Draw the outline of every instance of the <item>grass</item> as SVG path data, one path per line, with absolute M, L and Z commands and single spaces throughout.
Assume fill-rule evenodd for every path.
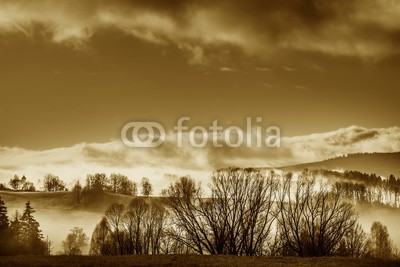
M 390 266 L 400 266 L 400 261 L 371 259 L 365 259 L 338 257 L 305 258 L 293 257 L 250 257 L 228 256 L 212 256 L 190 255 L 136 255 L 134 256 L 8 256 L 0 257 L 0 265 L 3 266 L 200 266 L 227 266 L 231 267 L 238 266 L 283 266 L 333 266 L 377 266 L 381 267 Z

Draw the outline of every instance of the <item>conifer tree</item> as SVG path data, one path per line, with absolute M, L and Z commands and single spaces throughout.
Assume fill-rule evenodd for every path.
M 4 255 L 8 254 L 8 247 L 9 229 L 9 220 L 7 214 L 7 209 L 4 202 L 0 196 L 0 255 Z
M 4 202 L 1 198 L 1 195 L 0 198 L 0 231 L 2 231 L 6 229 L 8 229 L 9 225 L 9 220 L 7 214 L 7 207 L 6 207 Z
M 44 254 L 45 250 L 42 231 L 39 228 L 40 226 L 33 216 L 33 214 L 35 211 L 32 207 L 29 200 L 28 202 L 27 200 L 25 209 L 21 218 L 22 226 L 20 233 L 19 240 L 20 238 L 20 243 L 23 247 L 23 252 L 26 254 Z
M 22 253 L 21 248 L 21 244 L 19 239 L 21 232 L 22 226 L 21 217 L 18 211 L 16 210 L 12 220 L 11 220 L 9 228 L 10 230 L 10 237 L 8 241 L 9 254 L 20 254 Z

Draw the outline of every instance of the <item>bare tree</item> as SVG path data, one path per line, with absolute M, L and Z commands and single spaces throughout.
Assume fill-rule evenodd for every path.
M 46 238 L 44 242 L 45 242 L 45 251 L 44 255 L 51 255 L 52 247 L 52 240 L 51 242 L 48 236 L 46 236 Z
M 126 230 L 127 234 L 128 242 L 128 253 L 133 254 L 143 254 L 143 232 L 144 230 L 142 226 L 146 216 L 149 211 L 149 206 L 144 199 L 140 198 L 134 198 L 130 203 L 124 216 L 124 226 Z
M 356 215 L 351 205 L 340 200 L 340 193 L 331 193 L 323 188 L 316 189 L 315 181 L 306 174 L 301 175 L 297 181 L 293 181 L 291 174 L 287 174 L 280 187 L 278 201 L 279 212 L 277 214 L 278 225 L 283 241 L 283 251 L 301 256 L 322 256 L 331 255 L 346 233 L 353 227 L 356 222 Z
M 393 248 L 391 239 L 390 239 L 388 231 L 386 226 L 383 225 L 379 222 L 374 222 L 371 227 L 370 240 L 371 242 L 372 256 L 378 258 L 388 258 L 392 257 L 393 253 Z
M 62 243 L 65 255 L 82 255 L 82 251 L 88 244 L 88 239 L 82 228 L 74 227 L 63 242 Z
M 82 187 L 80 183 L 80 181 L 77 181 L 74 186 L 72 190 L 73 193 L 75 197 L 77 203 L 79 204 L 81 202 L 82 196 Z
M 370 241 L 367 234 L 365 233 L 360 224 L 357 223 L 351 228 L 349 230 L 345 235 L 339 245 L 337 252 L 338 255 L 345 256 L 362 257 L 370 255 Z
M 204 254 L 204 250 L 212 254 L 216 254 L 214 248 L 211 242 L 211 238 L 208 231 L 203 226 L 203 222 L 198 213 L 199 204 L 202 200 L 200 186 L 196 184 L 194 180 L 188 177 L 181 177 L 178 181 L 170 185 L 170 186 L 165 193 L 167 197 L 168 205 L 173 214 L 172 219 L 173 228 L 169 230 L 169 234 L 174 238 L 177 243 L 183 244 L 195 252 L 200 254 Z
M 165 227 L 168 214 L 164 206 L 158 203 L 156 204 L 150 205 L 150 209 L 148 215 L 145 219 L 144 224 L 145 228 L 144 247 L 144 254 L 160 254 L 161 250 L 161 244 L 164 237 L 164 227 Z
M 49 173 L 44 176 L 43 185 L 44 183 L 44 189 L 49 192 L 63 191 L 66 189 L 65 184 L 59 177 Z
M 148 178 L 144 177 L 143 179 L 142 177 L 141 184 L 142 189 L 141 191 L 142 195 L 147 197 L 151 195 L 153 193 L 153 189 L 152 185 L 149 180 Z
M 222 228 L 221 234 L 225 233 L 227 242 L 224 246 L 224 253 L 236 255 L 243 254 L 250 256 L 255 255 L 262 255 L 266 241 L 269 239 L 273 220 L 272 212 L 273 204 L 275 197 L 276 183 L 273 173 L 266 174 L 256 170 L 246 169 L 231 168 L 226 170 L 220 170 L 213 175 L 210 187 L 212 192 L 212 199 L 215 204 L 214 213 L 213 217 L 224 218 L 217 227 Z
M 10 179 L 9 184 L 14 190 L 19 190 L 21 183 L 21 179 L 18 177 L 20 176 L 14 175 L 14 177 Z
M 106 212 L 105 216 L 97 226 L 92 236 L 90 253 L 93 255 L 142 254 L 158 254 L 165 250 L 162 246 L 164 245 L 165 229 L 168 214 L 165 208 L 161 203 L 153 202 L 148 203 L 144 198 L 134 198 L 126 208 L 120 204 L 112 204 Z
M 110 177 L 110 191 L 114 193 L 122 194 L 127 195 L 131 195 L 136 196 L 137 194 L 137 187 L 136 183 L 132 182 L 127 176 L 121 174 L 117 174 L 113 173 Z
M 117 246 L 120 254 L 124 254 L 123 229 L 123 224 L 124 206 L 121 204 L 114 203 L 106 210 L 105 215 L 109 223 L 111 232 L 113 239 L 117 242 Z
M 200 188 L 191 178 L 183 177 L 166 191 L 168 198 L 169 207 L 174 214 L 173 219 L 176 227 L 174 236 L 176 240 L 185 244 L 198 253 L 245 255 L 261 255 L 270 236 L 273 219 L 272 213 L 276 184 L 273 174 L 267 176 L 260 171 L 248 169 L 231 168 L 225 170 L 221 170 L 214 173 L 210 184 L 211 196 L 207 198 L 202 195 Z
M 106 191 L 110 188 L 109 181 L 109 180 L 105 173 L 96 173 L 93 175 L 91 174 L 87 175 L 86 179 L 86 183 L 84 188 L 86 192 L 87 191 L 97 192 Z
M 89 254 L 92 255 L 112 255 L 115 250 L 112 247 L 113 243 L 112 241 L 112 237 L 110 231 L 110 226 L 106 217 L 103 217 L 99 224 L 98 223 L 92 235 Z

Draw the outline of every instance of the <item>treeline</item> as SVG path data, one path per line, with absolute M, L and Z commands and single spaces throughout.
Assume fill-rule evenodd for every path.
M 167 211 L 163 205 L 154 203 L 148 203 L 144 198 L 134 198 L 127 207 L 115 203 L 110 206 L 105 213 L 105 215 L 95 229 L 92 235 L 90 253 L 92 255 L 112 255 L 135 254 L 153 254 L 168 253 L 165 248 L 170 246 L 165 244 L 166 240 L 164 234 L 167 221 Z
M 109 178 L 105 173 L 88 174 L 85 181 L 84 191 L 88 191 L 99 192 L 101 191 L 113 193 L 134 196 L 138 196 L 138 185 L 126 176 L 121 174 L 112 173 Z M 149 196 L 153 194 L 153 187 L 148 178 L 144 177 L 141 181 L 141 191 L 140 193 L 144 196 Z
M 83 187 L 79 181 L 76 182 L 72 189 L 73 194 L 78 205 L 84 197 L 87 196 L 90 198 L 97 195 L 102 192 L 106 192 L 131 196 L 138 196 L 138 187 L 136 183 L 130 180 L 127 176 L 120 174 L 112 173 L 109 178 L 105 173 L 88 174 L 85 180 L 85 184 Z M 148 178 L 144 177 L 141 181 L 141 195 L 147 197 L 153 194 L 153 187 Z
M 374 157 L 376 155 L 400 155 L 400 152 L 383 152 L 385 153 L 379 152 L 360 152 L 358 153 L 344 154 L 340 156 L 335 157 L 334 159 L 338 159 L 345 158 L 353 157 L 353 158 L 361 156 Z
M 20 178 L 18 175 L 14 175 L 14 177 L 10 179 L 9 184 L 13 190 L 22 191 L 28 191 L 33 192 L 37 190 L 31 181 L 30 183 L 24 175 Z M 6 186 L 2 185 L 1 184 L 2 189 L 6 189 Z
M 96 227 L 92 235 L 90 254 L 95 255 L 151 254 L 176 254 L 189 253 L 208 254 L 289 256 L 331 256 L 336 255 L 360 257 L 366 256 L 388 258 L 394 255 L 394 248 L 385 227 L 378 222 L 374 224 L 369 235 L 365 233 L 357 222 L 357 216 L 351 204 L 343 200 L 341 191 L 333 190 L 318 185 L 308 172 L 297 178 L 290 174 L 282 176 L 272 172 L 267 174 L 251 169 L 230 168 L 215 172 L 209 185 L 211 195 L 204 195 L 200 185 L 189 177 L 182 177 L 163 191 L 163 197 L 159 199 L 150 199 L 136 198 L 126 207 L 120 204 L 112 204 Z
M 63 181 L 57 176 L 53 175 L 49 173 L 44 176 L 43 181 L 43 190 L 49 192 L 68 191 L 68 189 Z M 21 178 L 17 175 L 14 175 L 14 177 L 10 179 L 8 184 L 12 190 L 17 191 L 21 191 L 34 192 L 37 190 L 33 183 L 33 182 L 28 181 L 24 174 Z M 8 189 L 6 185 L 2 184 L 0 184 L 0 190 L 3 190 Z
M 106 192 L 134 196 L 138 196 L 138 185 L 126 176 L 121 174 L 113 173 L 109 177 L 104 173 L 97 173 L 95 174 L 88 174 L 86 178 L 84 187 L 83 188 L 78 180 L 72 188 L 72 190 L 78 195 L 85 192 Z M 50 173 L 44 176 L 43 181 L 43 190 L 47 192 L 54 192 L 69 191 L 64 181 L 57 176 Z M 37 190 L 31 181 L 30 183 L 24 175 L 21 179 L 16 174 L 8 183 L 11 188 L 16 191 L 28 191 L 33 192 Z M 153 187 L 150 181 L 147 177 L 143 177 L 140 184 L 140 194 L 144 196 L 149 196 L 153 194 Z M 4 190 L 8 189 L 4 184 L 0 184 L 0 190 Z
M 386 180 L 375 174 L 368 174 L 355 171 L 350 171 L 340 172 L 328 170 L 318 170 L 313 172 L 314 175 L 321 176 L 327 178 L 332 178 L 336 180 L 333 184 L 334 189 L 342 192 L 343 196 L 355 203 L 364 204 L 372 204 L 376 203 L 394 207 L 400 207 L 400 178 L 396 178 L 394 175 L 390 175 Z
M 51 243 L 48 239 L 44 239 L 39 223 L 35 219 L 33 215 L 35 211 L 28 200 L 26 203 L 25 208 L 21 216 L 17 211 L 15 214 L 13 219 L 9 220 L 7 213 L 7 209 L 0 196 L 0 255 L 50 255 L 50 247 Z

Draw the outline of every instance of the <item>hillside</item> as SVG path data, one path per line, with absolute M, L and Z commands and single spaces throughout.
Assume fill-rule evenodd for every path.
M 11 209 L 22 209 L 27 201 L 31 201 L 32 206 L 36 209 L 69 210 L 85 211 L 89 212 L 102 213 L 108 208 L 111 203 L 120 203 L 126 205 L 133 199 L 133 197 L 124 195 L 108 193 L 104 192 L 84 194 L 80 203 L 78 204 L 72 192 L 26 192 L 4 191 L 0 191 L 0 196 L 5 202 L 7 207 Z M 157 201 L 157 198 L 149 198 L 149 201 Z
M 395 153 L 376 153 L 354 154 L 350 154 L 346 156 L 334 158 L 322 161 L 302 164 L 290 166 L 286 166 L 278 168 L 287 171 L 300 171 L 305 169 L 309 169 L 311 170 L 316 169 L 339 170 L 348 170 L 357 171 L 370 174 L 374 173 L 380 176 L 388 176 L 391 174 L 395 175 L 396 177 L 400 177 L 400 151 Z

